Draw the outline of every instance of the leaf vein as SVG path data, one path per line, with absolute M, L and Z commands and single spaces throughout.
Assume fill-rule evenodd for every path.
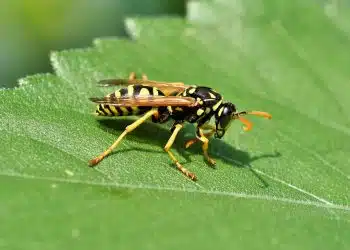
M 61 178 L 53 177 L 41 177 L 28 175 L 8 173 L 2 172 L 0 175 L 4 176 L 21 178 L 25 179 L 29 179 L 49 181 L 55 181 L 63 183 L 74 184 L 81 184 L 94 186 L 113 187 L 121 188 L 138 189 L 144 189 L 162 191 L 186 192 L 191 193 L 195 193 L 209 195 L 226 196 L 231 197 L 265 201 L 287 203 L 295 205 L 302 205 L 329 209 L 329 208 L 333 209 L 346 211 L 350 211 L 350 206 L 345 205 L 341 204 L 328 204 L 321 202 L 316 202 L 299 200 L 293 199 L 274 196 L 262 195 L 254 195 L 241 192 L 228 192 L 220 191 L 191 189 L 185 188 L 164 187 L 153 185 L 142 185 L 144 184 L 136 185 L 132 184 L 110 183 L 101 183 L 97 182 L 85 181 L 70 179 L 70 180 Z

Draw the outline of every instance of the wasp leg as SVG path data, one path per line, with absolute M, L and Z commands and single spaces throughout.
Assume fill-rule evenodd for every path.
M 209 132 L 202 134 L 207 138 L 209 138 L 215 133 L 216 129 L 214 126 L 207 124 L 204 125 L 200 127 L 204 130 L 210 130 Z M 191 139 L 186 142 L 185 144 L 185 148 L 189 148 L 191 146 L 195 143 L 201 140 L 197 137 L 192 139 Z
M 174 142 L 177 135 L 180 130 L 182 129 L 183 125 L 181 124 L 177 124 L 176 123 L 175 128 L 171 136 L 165 146 L 164 149 L 169 155 L 172 160 L 176 165 L 177 169 L 192 180 L 197 180 L 197 179 L 194 173 L 192 173 L 182 166 L 175 157 L 173 153 L 170 150 L 171 147 Z
M 120 142 L 127 134 L 135 129 L 153 115 L 155 115 L 158 111 L 155 109 L 153 109 L 149 111 L 140 118 L 133 123 L 127 126 L 125 130 L 110 147 L 98 156 L 89 161 L 89 166 L 93 166 L 97 164 L 105 158 L 105 157 L 111 153 L 113 149 L 117 147 Z
M 197 131 L 196 133 L 198 140 L 199 140 L 203 143 L 202 146 L 203 154 L 205 158 L 210 164 L 214 165 L 216 164 L 215 160 L 210 157 L 208 153 L 209 139 L 205 136 L 207 135 L 203 133 L 203 129 L 199 127 L 197 127 Z M 212 131 L 207 134 L 211 134 L 210 135 L 214 132 Z
M 136 80 L 137 79 L 136 74 L 135 72 L 131 72 L 129 75 L 129 78 L 127 79 L 132 80 Z M 143 73 L 142 76 L 142 80 L 147 81 L 148 79 L 147 75 Z
M 129 75 L 129 80 L 133 80 L 138 79 L 136 77 L 136 73 L 135 72 L 131 72 Z

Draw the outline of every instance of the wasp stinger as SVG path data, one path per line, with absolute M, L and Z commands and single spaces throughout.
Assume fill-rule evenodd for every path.
M 125 128 L 125 130 L 109 148 L 89 162 L 90 167 L 96 165 L 115 149 L 124 137 L 144 122 L 150 118 L 156 123 L 164 123 L 172 119 L 174 122 L 171 131 L 171 135 L 164 148 L 167 153 L 176 166 L 181 172 L 192 180 L 197 180 L 196 175 L 182 166 L 170 149 L 177 135 L 182 128 L 185 122 L 197 124 L 196 133 L 196 137 L 186 142 L 185 147 L 187 148 L 197 141 L 202 142 L 202 148 L 205 159 L 212 164 L 216 163 L 208 154 L 209 138 L 214 135 L 217 138 L 222 138 L 233 120 L 238 119 L 245 125 L 244 130 L 251 130 L 252 124 L 242 116 L 249 115 L 247 114 L 265 117 L 270 119 L 271 115 L 265 112 L 259 111 L 249 111 L 237 112 L 235 105 L 229 102 L 224 102 L 222 96 L 211 88 L 203 86 L 190 86 L 180 82 L 175 82 L 171 83 L 148 80 L 146 75 L 142 75 L 142 79 L 136 79 L 136 75 L 133 71 L 127 79 L 111 79 L 103 80 L 98 83 L 102 86 L 112 86 L 125 85 L 113 93 L 101 98 L 94 97 L 89 99 L 98 104 L 96 114 L 100 116 L 141 116 L 136 121 Z M 215 126 L 209 124 L 211 117 L 215 117 Z

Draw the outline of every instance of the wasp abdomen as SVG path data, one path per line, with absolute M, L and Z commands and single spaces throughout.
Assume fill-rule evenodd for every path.
M 130 85 L 127 87 L 116 90 L 115 92 L 105 96 L 112 101 L 119 98 L 127 97 L 150 96 L 165 96 L 158 88 L 138 84 L 136 85 Z M 141 107 L 133 106 L 131 107 L 117 106 L 106 104 L 99 104 L 96 108 L 97 115 L 104 116 L 129 116 L 140 115 L 145 113 L 153 107 Z
M 101 116 L 126 116 L 137 115 L 142 114 L 151 109 L 147 107 L 121 107 L 105 104 L 99 104 L 96 109 L 96 113 Z

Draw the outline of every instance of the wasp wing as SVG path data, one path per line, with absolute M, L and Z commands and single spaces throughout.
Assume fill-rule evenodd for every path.
M 102 87 L 106 87 L 122 85 L 126 85 L 139 84 L 141 85 L 155 87 L 161 90 L 165 95 L 176 94 L 182 92 L 187 88 L 190 87 L 181 82 L 163 82 L 147 80 L 139 79 L 105 79 L 98 82 L 98 85 Z
M 97 97 L 88 98 L 93 102 L 103 104 L 107 104 L 113 106 L 128 106 L 130 107 L 135 106 L 160 107 L 171 106 L 194 107 L 198 105 L 195 99 L 191 97 L 173 96 L 146 96 L 126 97 L 116 98 L 112 98 L 108 97 L 97 98 Z
M 166 86 L 185 87 L 190 87 L 181 82 L 165 82 L 148 80 L 138 79 L 105 79 L 99 81 L 98 84 L 99 85 L 103 87 L 114 86 L 118 85 L 122 85 L 139 84 L 147 86 L 153 86 L 157 87 L 160 86 Z

